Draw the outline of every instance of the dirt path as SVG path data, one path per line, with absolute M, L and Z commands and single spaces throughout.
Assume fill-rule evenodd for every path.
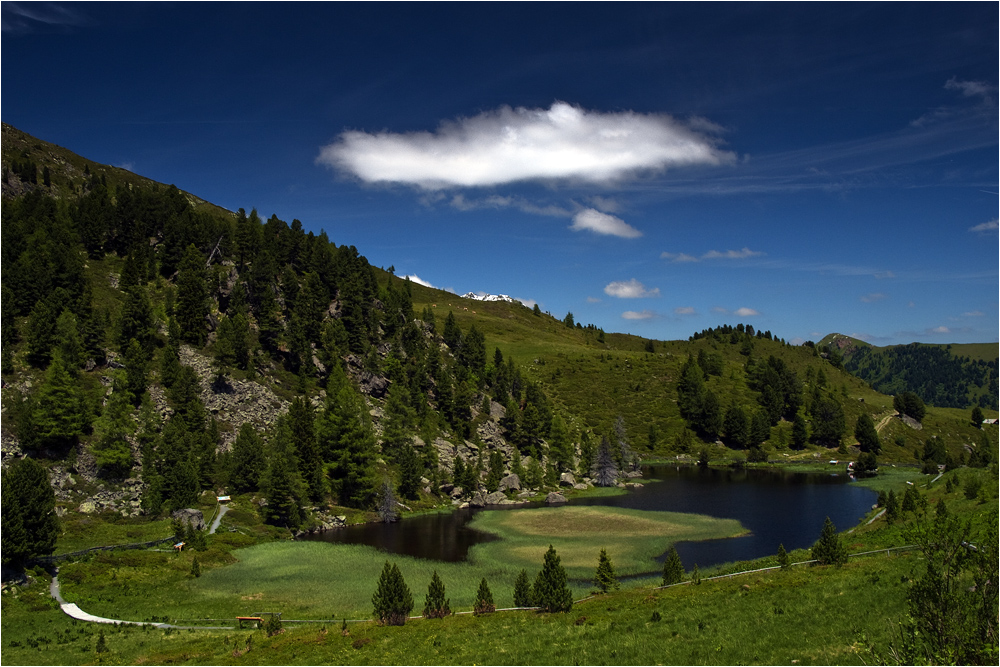
M 223 517 L 229 509 L 229 505 L 222 505 L 220 504 L 218 513 L 211 525 L 209 530 L 209 534 L 214 534 L 218 528 Z
M 888 414 L 882 418 L 876 426 L 876 430 L 879 434 L 895 415 L 895 411 L 893 411 Z

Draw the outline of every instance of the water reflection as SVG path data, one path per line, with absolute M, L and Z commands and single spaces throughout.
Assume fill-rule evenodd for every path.
M 703 567 L 729 561 L 746 560 L 774 554 L 780 542 L 789 550 L 810 546 L 818 536 L 826 515 L 840 528 L 856 524 L 875 501 L 876 494 L 868 489 L 848 485 L 847 476 L 750 469 L 737 470 L 675 466 L 650 466 L 644 468 L 645 485 L 624 495 L 573 500 L 573 504 L 611 506 L 645 510 L 697 513 L 739 520 L 752 534 L 743 537 L 692 543 L 678 543 L 677 548 L 688 570 L 696 563 Z M 469 528 L 468 523 L 478 510 L 467 509 L 410 517 L 393 524 L 366 524 L 329 532 L 306 539 L 373 546 L 388 552 L 450 562 L 466 560 L 470 546 L 499 538 Z

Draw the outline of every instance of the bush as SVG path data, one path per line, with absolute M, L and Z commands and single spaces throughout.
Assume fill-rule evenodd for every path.
M 675 546 L 671 546 L 664 564 L 662 583 L 663 586 L 679 583 L 683 580 L 685 572 L 680 558 Z
M 274 636 L 282 632 L 282 623 L 278 614 L 271 614 L 263 625 L 263 629 L 268 637 Z

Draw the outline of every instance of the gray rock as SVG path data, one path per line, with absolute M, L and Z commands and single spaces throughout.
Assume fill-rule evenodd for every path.
M 567 502 L 567 499 L 562 494 L 555 492 L 551 492 L 546 495 L 545 503 L 548 505 L 563 504 Z
M 574 487 L 576 483 L 575 478 L 572 473 L 567 472 L 563 472 L 560 476 L 559 485 L 567 487 Z
M 188 508 L 173 511 L 171 517 L 178 520 L 185 526 L 191 526 L 198 530 L 202 530 L 206 527 L 203 515 L 201 511 L 196 509 Z
M 485 497 L 485 505 L 498 505 L 510 503 L 504 493 L 500 491 L 497 491 L 490 494 Z
M 521 483 L 518 475 L 512 473 L 502 478 L 498 486 L 499 491 L 511 490 L 520 491 L 521 489 Z
M 476 493 L 470 501 L 470 505 L 475 508 L 480 508 L 486 506 L 487 504 L 486 496 L 484 492 L 481 491 Z

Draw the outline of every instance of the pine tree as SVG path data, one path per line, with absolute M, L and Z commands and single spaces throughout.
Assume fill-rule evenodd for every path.
M 835 526 L 827 516 L 820 537 L 811 550 L 812 558 L 821 564 L 828 565 L 832 564 L 839 566 L 847 562 L 848 553 L 836 531 Z
M 233 446 L 230 462 L 229 484 L 233 493 L 243 493 L 259 490 L 260 481 L 266 467 L 263 442 L 252 424 L 245 422 L 241 427 Z
M 17 569 L 23 568 L 27 562 L 36 557 L 50 554 L 54 551 L 59 531 L 58 521 L 55 512 L 55 494 L 49 483 L 47 471 L 32 458 L 13 459 L 3 472 L 0 487 L 2 498 L 0 517 L 2 528 L 0 535 L 3 566 L 10 565 Z
M 387 561 L 381 573 L 376 591 L 373 595 L 373 616 L 378 624 L 400 626 L 405 624 L 407 617 L 413 606 L 412 595 L 396 564 Z
M 87 412 L 82 392 L 63 360 L 58 350 L 36 395 L 32 419 L 37 439 L 40 445 L 67 448 L 73 446 L 88 425 Z
M 418 495 L 423 467 L 417 453 L 412 444 L 407 443 L 402 449 L 399 459 L 399 473 L 400 477 L 399 488 L 401 495 L 408 499 L 416 499 Z
M 442 618 L 452 613 L 450 609 L 450 601 L 445 596 L 445 587 L 436 570 L 434 570 L 425 600 L 425 606 L 423 612 L 424 618 Z
M 799 450 L 804 448 L 808 441 L 809 434 L 805 419 L 798 411 L 793 418 L 792 431 L 792 448 Z
M 607 554 L 606 549 L 602 548 L 599 555 L 597 568 L 595 572 L 594 583 L 601 591 L 606 593 L 610 590 L 617 590 L 619 585 L 613 565 Z
M 176 317 L 184 340 L 199 347 L 204 344 L 206 336 L 206 317 L 208 313 L 208 297 L 207 278 L 204 266 L 206 260 L 194 245 L 189 245 L 178 267 Z
M 521 569 L 515 581 L 513 593 L 513 601 L 514 607 L 522 608 L 533 606 L 531 595 L 531 587 L 526 569 Z
M 881 451 L 881 445 L 878 433 L 871 417 L 868 414 L 864 413 L 858 417 L 855 427 L 854 434 L 858 441 L 861 452 L 877 454 Z
M 496 608 L 494 602 L 492 594 L 488 586 L 486 579 L 482 578 L 481 582 L 478 589 L 474 606 L 474 615 L 481 615 L 495 612 Z
M 570 610 L 573 602 L 572 593 L 567 584 L 567 575 L 554 548 L 550 545 L 544 557 L 542 569 L 537 576 L 532 589 L 532 598 L 535 604 L 548 612 L 565 612 Z
M 306 398 L 300 396 L 295 398 L 290 405 L 288 413 L 288 422 L 295 454 L 298 460 L 298 468 L 301 472 L 308 488 L 309 499 L 318 502 L 326 496 L 327 489 L 322 458 L 317 439 L 315 429 L 313 408 Z
M 189 574 L 193 578 L 197 578 L 201 576 L 201 571 L 200 564 L 196 556 L 195 556 L 192 561 L 191 569 Z
M 598 448 L 593 467 L 593 473 L 596 485 L 606 487 L 612 486 L 617 482 L 618 472 L 614 457 L 612 453 L 610 444 L 606 438 L 602 437 L 600 445 Z
M 685 571 L 682 562 L 675 546 L 672 545 L 664 562 L 662 585 L 666 586 L 679 583 L 684 579 Z
M 783 545 L 784 544 L 780 544 L 777 553 L 777 561 L 779 565 L 782 569 L 788 569 L 790 566 L 790 560 L 788 555 Z

